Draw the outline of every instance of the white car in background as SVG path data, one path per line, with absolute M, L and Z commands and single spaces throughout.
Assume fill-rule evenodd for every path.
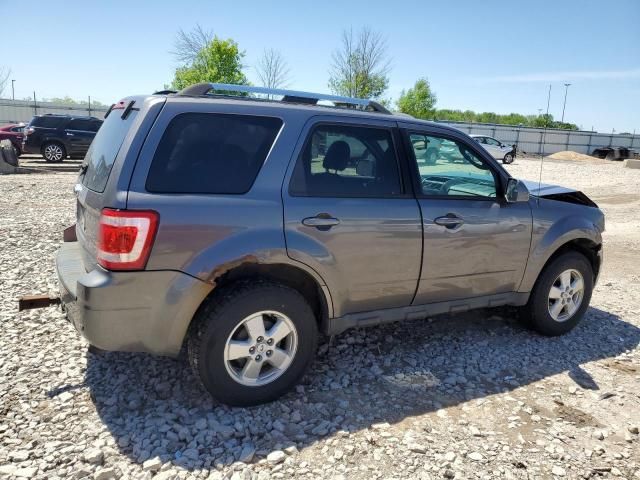
M 516 154 L 516 147 L 504 144 L 492 137 L 481 135 L 469 135 L 475 140 L 482 145 L 482 147 L 490 153 L 495 159 L 500 160 L 505 164 L 509 164 L 514 161 Z

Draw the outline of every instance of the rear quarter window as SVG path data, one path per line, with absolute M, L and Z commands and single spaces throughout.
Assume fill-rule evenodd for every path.
M 198 113 L 183 113 L 172 119 L 162 137 L 152 161 L 146 183 L 146 191 L 160 193 L 242 194 L 248 192 L 256 178 L 282 126 L 282 120 L 278 118 L 228 114 Z
M 138 114 L 138 110 L 132 110 L 126 118 L 122 120 L 119 109 L 108 116 L 104 122 L 100 127 L 85 157 L 86 171 L 82 183 L 88 188 L 97 192 L 103 192 L 107 182 L 116 157 L 121 147 L 126 135 Z

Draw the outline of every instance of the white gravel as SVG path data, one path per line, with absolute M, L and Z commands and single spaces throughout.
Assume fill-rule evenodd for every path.
M 217 405 L 202 391 L 183 361 L 138 354 L 90 354 L 86 344 L 54 307 L 17 314 L 18 295 L 56 291 L 53 257 L 64 227 L 73 222 L 73 174 L 0 175 L 0 285 L 0 478 L 135 478 L 146 479 L 201 478 L 242 480 L 276 478 L 386 479 L 475 478 L 640 478 L 640 297 L 639 278 L 640 228 L 640 170 L 625 170 L 617 162 L 546 162 L 543 181 L 580 187 L 600 204 L 607 215 L 605 268 L 584 323 L 567 336 L 551 339 L 539 337 L 517 325 L 510 310 L 484 311 L 347 332 L 330 343 L 321 343 L 317 361 L 301 385 L 279 402 L 243 410 Z M 516 176 L 537 180 L 538 162 L 519 158 L 509 168 Z

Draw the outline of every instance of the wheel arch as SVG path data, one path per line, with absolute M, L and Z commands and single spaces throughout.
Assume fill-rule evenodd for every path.
M 332 313 L 332 305 L 329 292 L 313 275 L 301 268 L 287 263 L 257 263 L 249 259 L 245 261 L 235 262 L 230 268 L 224 269 L 216 276 L 212 280 L 214 287 L 203 300 L 190 321 L 190 325 L 193 324 L 193 319 L 197 317 L 198 312 L 210 302 L 215 301 L 216 296 L 225 289 L 230 287 L 235 283 L 251 280 L 260 280 L 283 284 L 299 292 L 309 303 L 314 313 L 320 331 L 326 332 L 328 327 L 328 320 Z
M 46 145 L 51 144 L 56 144 L 60 145 L 63 149 L 64 154 L 68 154 L 68 149 L 64 142 L 62 140 L 55 138 L 46 138 L 41 141 L 40 151 L 43 156 Z
M 602 260 L 601 249 L 602 251 L 602 243 L 597 241 L 592 238 L 581 237 L 577 237 L 560 244 L 552 252 L 535 272 L 535 275 L 531 275 L 531 271 L 526 273 L 519 291 L 531 291 L 544 269 L 556 259 L 562 255 L 569 252 L 576 252 L 585 256 L 589 262 L 592 268 L 594 276 L 594 284 L 600 272 Z

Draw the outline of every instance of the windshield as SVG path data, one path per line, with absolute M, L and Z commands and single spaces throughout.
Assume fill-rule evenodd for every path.
M 115 159 L 127 133 L 137 114 L 137 110 L 132 110 L 127 117 L 123 120 L 116 110 L 107 117 L 96 135 L 86 155 L 84 165 L 86 169 L 82 182 L 84 186 L 92 190 L 100 193 L 104 191 L 108 179 Z

